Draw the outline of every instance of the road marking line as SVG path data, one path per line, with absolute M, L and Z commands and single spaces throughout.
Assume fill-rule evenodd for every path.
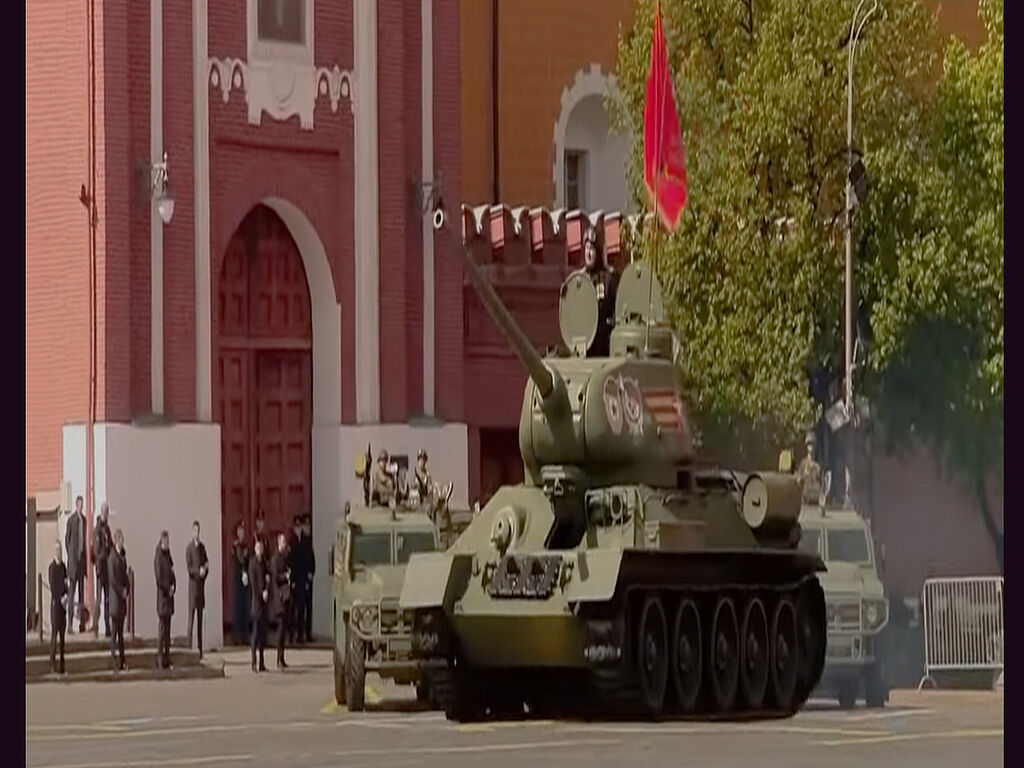
M 499 721 L 488 723 L 459 724 L 456 729 L 461 732 L 488 732 L 497 729 L 506 728 L 547 727 L 553 725 L 553 720 L 519 720 L 515 721 Z
M 202 726 L 198 727 L 137 730 L 120 729 L 101 733 L 82 733 L 70 735 L 47 736 L 43 735 L 26 735 L 26 741 L 40 741 L 53 742 L 77 740 L 117 739 L 126 738 L 154 737 L 232 732 L 257 728 L 263 730 L 290 730 L 298 728 L 313 728 L 330 724 L 320 721 L 296 721 L 288 723 L 257 723 Z
M 469 746 L 429 747 L 419 746 L 404 748 L 374 750 L 370 749 L 348 750 L 336 754 L 340 756 L 380 756 L 406 754 L 455 754 L 481 752 L 509 751 L 566 747 L 579 747 L 581 743 L 577 740 L 562 740 L 556 741 L 513 743 L 507 744 L 485 744 Z M 587 741 L 587 746 L 620 744 L 620 740 L 607 739 Z
M 975 729 L 969 730 L 937 732 L 926 732 L 899 734 L 862 738 L 822 741 L 811 742 L 820 746 L 839 746 L 886 743 L 890 742 L 928 739 L 973 738 L 984 738 L 1003 737 L 1003 729 Z
M 759 726 L 739 724 L 732 722 L 723 722 L 718 724 L 686 726 L 658 725 L 614 726 L 580 726 L 564 725 L 561 730 L 617 734 L 648 734 L 652 735 L 667 734 L 701 735 L 720 734 L 727 732 L 769 733 L 787 733 L 854 736 L 867 737 L 886 735 L 889 731 L 876 729 L 866 730 L 855 729 L 795 726 Z
M 69 724 L 67 725 L 26 725 L 26 731 L 51 731 L 66 732 L 70 730 L 79 731 L 99 731 L 113 733 L 125 732 L 130 729 L 124 726 L 97 724 Z
M 934 713 L 938 710 L 932 709 L 916 709 L 912 710 L 903 710 L 863 714 L 846 718 L 847 722 L 856 722 L 868 720 L 883 719 L 914 716 Z
M 150 766 L 190 766 L 224 762 L 240 762 L 252 760 L 254 756 L 250 754 L 239 754 L 237 755 L 218 755 L 190 758 L 176 758 L 157 760 L 134 761 L 115 763 L 109 761 L 94 763 L 84 763 L 72 764 L 62 763 L 49 766 L 35 766 L 31 768 L 132 768 Z

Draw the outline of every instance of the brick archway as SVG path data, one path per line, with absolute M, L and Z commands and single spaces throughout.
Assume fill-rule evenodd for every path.
M 250 540 L 257 511 L 265 512 L 267 533 L 290 529 L 292 516 L 312 509 L 313 337 L 310 289 L 301 253 L 281 216 L 262 203 L 250 210 L 229 241 L 222 264 L 218 290 L 214 377 L 216 384 L 215 415 L 221 426 L 222 466 L 222 516 L 225 607 L 231 605 L 232 564 L 229 552 L 237 524 L 244 521 Z

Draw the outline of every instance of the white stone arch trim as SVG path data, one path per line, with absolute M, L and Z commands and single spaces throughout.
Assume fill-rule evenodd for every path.
M 575 74 L 571 84 L 563 89 L 560 102 L 560 112 L 554 126 L 554 157 L 552 170 L 555 192 L 554 208 L 562 208 L 565 204 L 564 177 L 564 160 L 565 142 L 569 119 L 576 105 L 585 98 L 593 96 L 603 96 L 607 93 L 617 93 L 617 77 L 613 74 L 604 74 L 599 63 L 592 63 L 588 66 L 580 69 Z
M 312 415 L 314 427 L 341 424 L 342 383 L 341 376 L 341 308 L 336 295 L 330 266 L 323 243 L 312 224 L 303 212 L 288 200 L 277 197 L 267 197 L 262 202 L 273 210 L 285 224 L 295 242 L 302 259 L 309 288 L 312 329 L 313 396 Z

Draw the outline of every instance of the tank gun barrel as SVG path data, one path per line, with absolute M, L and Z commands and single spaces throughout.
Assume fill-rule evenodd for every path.
M 475 288 L 482 302 L 495 323 L 501 331 L 526 369 L 542 397 L 547 399 L 555 387 L 554 376 L 525 334 L 515 321 L 495 291 L 480 271 L 473 259 L 468 247 L 463 244 L 462 249 L 466 269 Z

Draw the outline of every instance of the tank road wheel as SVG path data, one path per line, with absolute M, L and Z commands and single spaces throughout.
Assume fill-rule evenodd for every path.
M 739 634 L 735 608 L 732 598 L 724 597 L 719 599 L 714 614 L 709 646 L 710 678 L 714 703 L 717 710 L 723 712 L 731 710 L 735 704 L 739 675 Z
M 788 712 L 793 709 L 795 699 L 799 659 L 796 639 L 797 631 L 796 612 L 792 601 L 784 597 L 777 604 L 773 615 L 771 635 L 771 673 L 770 677 L 772 700 L 781 711 Z
M 702 662 L 701 624 L 697 605 L 690 598 L 684 598 L 680 603 L 674 622 L 671 662 L 673 687 L 683 713 L 692 713 L 696 708 L 701 688 Z
M 362 640 L 350 625 L 347 630 L 346 634 L 348 642 L 345 660 L 345 680 L 347 704 L 349 711 L 362 711 L 365 707 L 365 648 Z
M 641 613 L 637 651 L 637 668 L 643 707 L 649 714 L 658 715 L 663 710 L 668 674 L 668 641 L 665 615 L 660 599 L 655 596 L 648 596 L 644 602 Z
M 744 705 L 750 709 L 757 709 L 762 706 L 767 688 L 770 668 L 770 648 L 767 619 L 763 603 L 760 599 L 754 598 L 747 603 L 741 635 L 742 642 L 740 648 L 740 686 Z
M 800 662 L 799 666 L 798 691 L 799 705 L 805 700 L 820 680 L 824 668 L 827 640 L 825 632 L 825 608 L 824 593 L 816 579 L 801 588 L 797 603 L 797 620 Z

